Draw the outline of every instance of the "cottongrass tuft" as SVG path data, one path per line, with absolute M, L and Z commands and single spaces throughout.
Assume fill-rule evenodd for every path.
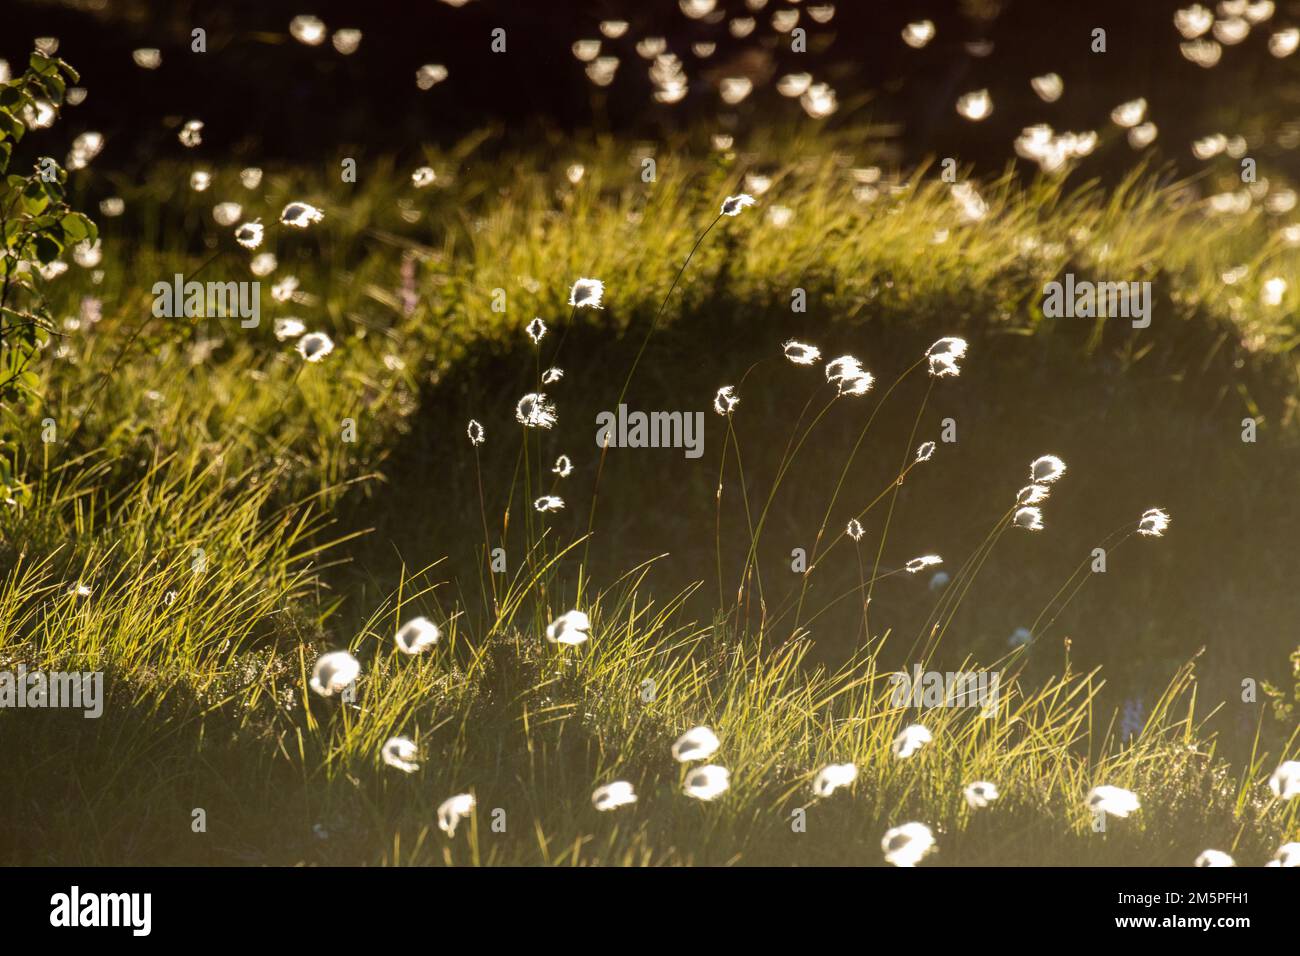
M 860 361 L 851 355 L 844 355 L 829 361 L 825 367 L 825 372 L 828 383 L 835 384 L 840 382 L 849 377 L 855 376 L 863 371 Z
M 475 796 L 468 793 L 462 793 L 449 798 L 440 805 L 437 812 L 439 828 L 450 837 L 454 837 L 457 826 L 463 818 L 474 811 L 476 804 Z
M 264 235 L 264 228 L 259 219 L 254 221 L 243 223 L 236 228 L 234 234 L 237 243 L 243 247 L 251 250 L 257 248 L 262 243 Z
M 1018 509 L 1014 514 L 1013 521 L 1016 527 L 1034 531 L 1041 530 L 1044 526 L 1042 522 L 1042 514 L 1039 508 L 1031 506 L 1026 506 Z
M 706 759 L 714 754 L 720 747 L 720 741 L 714 732 L 707 726 L 697 726 L 682 734 L 672 745 L 671 752 L 674 759 L 679 762 L 685 763 Z
M 966 353 L 969 344 L 964 339 L 957 337 L 946 337 L 938 340 L 928 349 L 926 355 L 929 361 L 929 372 L 936 377 L 956 377 L 960 372 L 959 361 Z
M 1060 478 L 1066 470 L 1066 465 L 1060 458 L 1052 455 L 1044 455 L 1034 460 L 1031 464 L 1030 480 L 1034 483 L 1043 484 L 1051 484 Z
M 605 812 L 636 803 L 638 799 L 632 784 L 626 781 L 616 781 L 598 788 L 592 794 L 592 804 L 597 811 Z
M 933 740 L 931 732 L 922 724 L 913 724 L 903 729 L 894 740 L 891 747 L 894 756 L 898 759 L 908 759 Z
M 1228 853 L 1219 850 L 1207 849 L 1198 855 L 1194 863 L 1194 867 L 1205 867 L 1212 868 L 1237 866 L 1234 860 Z
M 357 678 L 360 672 L 360 664 L 348 651 L 334 651 L 322 655 L 315 663 L 309 683 L 310 688 L 320 696 L 329 697 L 349 687 Z
M 687 795 L 703 801 L 710 801 L 725 792 L 730 787 L 729 770 L 717 765 L 706 765 L 692 769 L 687 773 L 683 785 L 683 792 Z
M 825 370 L 828 383 L 835 384 L 839 395 L 849 395 L 856 396 L 864 394 L 870 389 L 874 381 L 874 377 L 863 369 L 859 360 L 850 355 L 845 355 L 831 361 L 826 365 Z
M 1138 533 L 1145 536 L 1162 536 L 1164 531 L 1168 528 L 1170 521 L 1169 515 L 1161 509 L 1153 508 L 1144 512 L 1139 521 Z
M 305 228 L 314 223 L 320 222 L 324 215 L 323 211 L 307 203 L 294 201 L 286 205 L 280 214 L 280 223 L 295 228 Z
M 436 179 L 436 174 L 432 167 L 424 166 L 415 170 L 412 175 L 412 184 L 417 188 L 425 188 L 433 183 Z
M 881 844 L 886 862 L 898 867 L 913 867 L 936 846 L 933 834 L 929 827 L 919 822 L 910 822 L 886 831 Z
M 566 506 L 562 498 L 558 496 L 547 495 L 542 496 L 535 500 L 534 505 L 536 510 L 543 513 L 561 510 Z
M 566 455 L 561 454 L 558 458 L 551 472 L 561 477 L 567 477 L 573 472 L 573 465 L 571 459 Z
M 296 276 L 288 275 L 271 287 L 272 298 L 276 301 L 282 303 L 289 301 L 297 291 L 299 286 L 299 281 Z
M 584 643 L 590 638 L 591 623 L 588 615 L 584 612 L 575 609 L 567 612 L 548 625 L 546 632 L 546 640 L 551 643 L 574 646 Z
M 821 357 L 820 348 L 793 340 L 789 340 L 783 344 L 784 355 L 793 364 L 806 366 L 816 363 Z
M 937 447 L 935 442 L 931 441 L 927 441 L 918 447 L 916 454 L 915 461 L 917 463 L 928 461 L 931 458 Z
M 576 308 L 581 307 L 601 308 L 601 303 L 605 288 L 602 280 L 590 278 L 579 278 L 572 286 L 568 304 Z
M 1284 800 L 1289 800 L 1300 795 L 1300 761 L 1285 761 L 1279 765 L 1270 777 L 1268 783 L 1270 789 L 1275 796 Z
M 306 333 L 306 326 L 300 319 L 293 317 L 275 319 L 273 327 L 276 338 L 281 341 L 297 338 Z
M 1091 790 L 1086 799 L 1086 804 L 1090 810 L 1121 818 L 1127 817 L 1141 806 L 1138 796 L 1130 790 L 1110 785 L 1100 785 Z
M 193 119 L 184 123 L 178 134 L 178 139 L 180 143 L 190 149 L 202 144 L 202 131 L 205 125 L 201 120 Z
M 1281 845 L 1271 861 L 1266 864 L 1267 867 L 1300 867 L 1300 842 L 1293 842 Z
M 858 772 L 856 765 L 851 762 L 841 764 L 831 764 L 821 769 L 817 774 L 812 784 L 813 793 L 818 797 L 828 797 L 838 789 L 849 786 L 856 779 Z
M 517 404 L 515 415 L 518 422 L 527 427 L 551 428 L 557 420 L 556 409 L 544 393 L 530 393 L 523 396 Z
M 381 749 L 381 757 L 384 763 L 389 766 L 407 773 L 413 773 L 419 769 L 419 764 L 416 759 L 418 752 L 415 743 L 408 738 L 399 736 L 388 739 Z
M 743 193 L 736 196 L 730 196 L 726 198 L 721 207 L 721 214 L 733 217 L 737 216 L 745 208 L 755 205 L 755 199 L 748 194 Z
M 858 519 L 850 519 L 846 527 L 846 532 L 853 541 L 858 541 L 865 535 L 865 529 Z
M 965 787 L 963 791 L 963 795 L 968 805 L 972 809 L 986 808 L 1000 796 L 997 786 L 993 783 L 985 781 L 978 781 Z
M 1047 500 L 1050 494 L 1050 490 L 1047 485 L 1037 484 L 1031 484 L 1023 488 L 1017 493 L 1016 502 L 1019 505 L 1035 505 Z
M 483 444 L 485 440 L 485 431 L 483 426 L 476 420 L 472 419 L 468 421 L 467 430 L 467 435 L 472 445 L 477 446 Z
M 214 206 L 212 212 L 214 221 L 219 225 L 225 227 L 234 226 L 239 220 L 243 212 L 243 208 L 239 203 L 231 202 L 221 202 Z
M 312 332 L 301 337 L 297 344 L 296 349 L 305 361 L 312 363 L 321 361 L 334 350 L 334 343 L 328 335 L 322 332 Z
M 915 49 L 919 49 L 925 46 L 933 37 L 936 31 L 933 21 L 923 20 L 907 24 L 902 33 L 902 38 L 907 45 Z
M 942 558 L 938 555 L 925 555 L 909 560 L 905 566 L 905 569 L 908 573 L 915 574 L 927 567 L 936 566 L 942 563 Z
M 543 385 L 549 385 L 559 381 L 563 378 L 564 374 L 563 370 L 557 367 L 553 367 L 548 369 L 542 374 L 541 381 Z
M 540 342 L 547 332 L 547 327 L 544 321 L 539 317 L 535 317 L 526 328 L 526 332 L 534 344 L 540 344 Z
M 321 44 L 326 37 L 327 30 L 323 21 L 313 15 L 298 15 L 292 19 L 289 26 L 290 34 L 303 45 L 314 46 Z
M 417 655 L 437 644 L 441 636 L 441 632 L 437 625 L 425 617 L 421 616 L 410 620 L 401 626 L 394 636 L 395 643 L 399 650 L 408 655 Z
M 874 377 L 871 373 L 863 371 L 859 374 L 841 383 L 839 394 L 849 396 L 860 396 L 866 394 L 871 388 L 874 382 Z
M 739 399 L 734 392 L 734 386 L 724 386 L 717 391 L 713 405 L 715 412 L 724 417 L 730 416 L 735 407 L 739 404 Z

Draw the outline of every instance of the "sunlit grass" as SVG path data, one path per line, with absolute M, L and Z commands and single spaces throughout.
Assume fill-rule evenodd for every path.
M 1121 263 L 1126 280 L 1153 280 L 1169 314 L 1197 333 L 1228 328 L 1265 354 L 1294 344 L 1288 309 L 1260 304 L 1265 276 L 1295 273 L 1296 257 L 1262 215 L 1208 218 L 1183 183 L 1160 185 L 1141 171 L 1113 190 L 1004 179 L 979 186 L 988 217 L 963 224 L 947 185 L 926 169 L 855 195 L 857 161 L 798 142 L 784 144 L 762 201 L 703 242 L 670 300 L 675 275 L 723 196 L 739 191 L 744 157 L 659 154 L 657 182 L 643 183 L 635 149 L 611 143 L 596 155 L 484 165 L 473 147 L 428 158 L 437 184 L 417 192 L 407 170 L 383 166 L 358 186 L 271 169 L 256 193 L 242 188 L 237 169 L 216 169 L 206 193 L 187 191 L 188 170 L 159 168 L 144 185 L 79 180 L 127 198 L 127 220 L 106 222 L 103 281 L 75 269 L 50 288 L 68 316 L 87 294 L 103 299 L 104 319 L 89 333 L 67 335 L 72 354 L 40 363 L 42 401 L 8 410 L 30 441 L 3 450 L 32 499 L 0 512 L 0 664 L 107 672 L 106 717 L 0 713 L 5 760 L 26 770 L 6 784 L 9 816 L 33 820 L 11 848 L 8 862 L 757 863 L 880 863 L 883 832 L 913 819 L 935 830 L 938 864 L 1187 864 L 1210 845 L 1257 865 L 1300 831 L 1296 805 L 1271 799 L 1264 782 L 1281 755 L 1265 752 L 1236 774 L 1216 755 L 1191 663 L 1177 671 L 1138 735 L 1125 740 L 1097 699 L 1104 674 L 1063 671 L 1045 681 L 1020 681 L 1020 657 L 965 663 L 1005 671 L 995 711 L 896 707 L 883 651 L 916 637 L 928 662 L 934 634 L 879 634 L 835 668 L 811 662 L 803 600 L 779 634 L 762 613 L 731 607 L 735 576 L 719 582 L 716 619 L 700 621 L 686 606 L 708 583 L 665 596 L 652 563 L 614 570 L 581 562 L 586 540 L 544 535 L 529 506 L 538 450 L 502 428 L 517 395 L 501 396 L 486 441 L 520 443 L 510 514 L 498 499 L 444 501 L 438 473 L 428 475 L 429 507 L 482 512 L 485 540 L 450 540 L 444 550 L 484 556 L 501 528 L 525 553 L 509 573 L 467 582 L 435 562 L 355 594 L 332 591 L 331 566 L 351 560 L 357 532 L 335 529 L 329 515 L 345 500 L 382 513 L 387 458 L 421 411 L 421 395 L 474 351 L 516 345 L 534 314 L 562 322 L 573 278 L 599 275 L 608 288 L 603 310 L 583 310 L 581 321 L 640 342 L 644 326 L 727 299 L 786 311 L 796 286 L 834 323 L 891 322 L 942 312 L 952 333 L 1054 334 L 1037 311 L 1038 289 L 1061 272 Z M 211 219 L 211 205 L 232 197 L 269 224 L 291 199 L 326 209 L 324 223 L 267 241 L 281 263 L 266 284 L 293 273 L 309 299 L 267 307 L 257 331 L 224 320 L 151 320 L 149 287 L 177 272 L 247 281 L 249 253 Z M 669 744 L 699 723 L 717 732 L 731 790 L 707 805 L 684 796 Z M 306 683 L 317 655 L 341 648 L 363 663 L 354 699 L 316 697 Z M 338 343 L 324 363 L 307 365 L 270 331 L 272 318 L 297 314 Z M 1083 798 L 1102 782 L 1136 791 L 1143 810 L 1097 834 Z M 578 603 L 593 619 L 593 638 L 574 648 L 547 644 L 545 625 Z M 443 628 L 436 648 L 411 658 L 397 651 L 392 635 L 417 613 Z M 852 762 L 860 769 L 852 787 L 816 801 L 810 784 L 825 764 Z M 417 742 L 421 769 L 407 776 L 381 764 L 380 746 L 399 734 Z M 618 778 L 633 783 L 639 802 L 603 815 L 591 807 L 591 791 Z M 440 802 L 470 792 L 478 808 L 450 840 L 435 825 Z M 890 753 L 899 730 L 921 719 L 935 740 L 906 761 Z M 756 552 L 771 496 L 747 500 L 741 554 Z M 970 810 L 961 791 L 975 780 L 994 781 L 1002 795 L 990 808 Z M 1246 263 L 1244 285 L 1225 287 L 1222 271 Z M 46 416 L 58 423 L 60 444 L 38 441 Z M 576 157 L 587 171 L 575 187 L 562 171 Z M 208 832 L 191 831 L 193 808 L 207 810 Z M 764 211 L 783 204 L 793 212 L 780 227 Z M 353 420 L 364 441 L 342 441 L 343 421 Z M 739 440 L 728 435 L 735 470 L 744 475 Z M 796 407 L 779 434 L 800 435 Z

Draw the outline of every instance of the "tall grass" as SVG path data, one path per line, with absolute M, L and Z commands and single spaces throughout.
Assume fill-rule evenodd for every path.
M 102 298 L 105 318 L 69 352 L 42 364 L 41 407 L 9 409 L 29 435 L 47 414 L 61 424 L 62 444 L 18 444 L 2 451 L 32 500 L 0 512 L 0 663 L 52 670 L 104 670 L 109 694 L 102 720 L 38 711 L 0 711 L 0 755 L 25 771 L 0 783 L 0 813 L 28 822 L 3 852 L 10 863 L 879 863 L 881 834 L 911 819 L 935 828 L 940 864 L 1187 864 L 1209 845 L 1256 864 L 1300 834 L 1296 806 L 1271 799 L 1264 781 L 1297 734 L 1235 772 L 1218 755 L 1191 662 L 1176 671 L 1134 735 L 1097 701 L 1104 678 L 1094 669 L 1029 676 L 1022 651 L 960 667 L 1002 671 L 1001 696 L 992 711 L 940 707 L 920 714 L 935 741 L 907 761 L 891 755 L 894 737 L 919 715 L 894 701 L 891 676 L 900 641 L 909 660 L 946 668 L 937 644 L 1008 525 L 1004 515 L 956 573 L 915 637 L 872 626 L 867 605 L 926 544 L 888 535 L 924 429 L 933 381 L 915 398 L 901 385 L 923 366 L 886 370 L 867 397 L 835 397 L 820 368 L 789 370 L 773 335 L 771 363 L 738 379 L 739 418 L 774 376 L 811 375 L 808 404 L 771 424 L 779 457 L 743 449 L 731 417 L 709 480 L 718 500 L 698 581 L 719 578 L 711 617 L 696 613 L 706 586 L 664 587 L 655 558 L 620 570 L 584 558 L 596 522 L 603 449 L 589 499 L 546 475 L 569 422 L 544 435 L 513 424 L 514 400 L 537 385 L 542 355 L 483 386 L 484 456 L 459 431 L 446 472 L 474 463 L 472 493 L 452 499 L 443 468 L 422 476 L 429 509 L 464 511 L 483 536 L 437 542 L 450 560 L 405 564 L 394 578 L 355 563 L 365 530 L 334 525 L 340 508 L 400 524 L 385 498 L 390 456 L 419 421 L 429 389 L 493 346 L 508 355 L 532 315 L 561 316 L 558 342 L 580 324 L 641 341 L 619 396 L 626 395 L 658 329 L 721 300 L 783 299 L 798 285 L 848 323 L 868 309 L 879 323 L 944 310 L 955 333 L 1048 334 L 1027 299 L 1049 277 L 1115 257 L 1159 281 L 1183 321 L 1242 329 L 1264 351 L 1284 348 L 1294 330 L 1224 291 L 1217 274 L 1228 262 L 1251 261 L 1250 281 L 1296 262 L 1263 219 L 1224 223 L 1186 202 L 1190 184 L 1160 184 L 1142 171 L 1114 191 L 1005 177 L 980 187 L 991 212 L 979 228 L 957 224 L 946 186 L 918 171 L 865 202 L 841 154 L 816 154 L 777 170 L 763 204 L 797 208 L 784 228 L 752 209 L 716 228 L 715 205 L 737 188 L 743 157 L 688 157 L 651 189 L 630 175 L 620 146 L 608 146 L 574 187 L 545 164 L 509 175 L 475 166 L 472 152 L 430 157 L 446 190 L 413 197 L 396 171 L 353 191 L 273 170 L 244 213 L 269 219 L 291 197 L 321 204 L 327 223 L 274 249 L 307 293 L 275 314 L 308 313 L 340 343 L 324 364 L 305 366 L 264 327 L 247 336 L 216 320 L 169 326 L 146 318 L 151 282 L 209 261 L 173 237 L 212 240 L 221 270 L 238 275 L 247 256 L 206 220 L 207 205 L 236 190 L 234 170 L 217 170 L 208 195 L 185 193 L 179 169 L 161 169 L 142 187 L 87 178 L 82 188 L 126 194 L 137 238 L 105 228 L 109 257 L 101 283 L 77 274 L 55 290 L 71 315 L 85 294 Z M 761 541 L 809 442 L 836 443 L 842 465 L 817 479 L 826 491 L 806 574 L 780 590 L 760 575 Z M 711 805 L 685 797 L 668 745 L 698 723 L 717 731 L 732 788 Z M 861 603 L 859 650 L 833 666 L 816 661 L 808 626 L 835 602 Z M 354 698 L 318 698 L 306 686 L 315 659 L 345 648 L 363 665 Z M 1083 796 L 1101 782 L 1137 791 L 1143 810 L 1096 833 Z M 419 613 L 441 624 L 444 638 L 432 652 L 409 659 L 393 647 L 396 628 Z M 592 640 L 572 649 L 547 643 L 546 624 L 576 605 L 592 617 Z M 534 497 L 556 487 L 589 521 L 572 533 L 532 510 Z M 579 275 L 601 276 L 611 291 L 605 311 L 567 309 L 568 284 Z M 813 800 L 812 775 L 832 761 L 860 767 L 851 791 Z M 381 744 L 399 734 L 417 742 L 422 767 L 408 777 L 380 763 Z M 605 815 L 591 808 L 592 789 L 618 778 L 634 784 L 639 803 Z M 442 799 L 472 792 L 478 809 L 450 839 L 433 822 Z M 812 584 L 830 554 L 853 565 L 857 586 L 834 597 Z M 877 413 L 911 424 L 905 448 L 873 446 Z M 849 479 L 864 452 L 889 462 L 885 483 L 861 489 Z M 871 516 L 879 530 L 849 558 L 841 518 Z M 963 785 L 994 780 L 1004 796 L 986 811 L 965 807 Z M 410 311 L 401 297 L 401 256 L 416 260 L 420 302 Z M 1045 614 L 1073 596 L 1077 575 L 1044 600 Z M 587 369 L 565 357 L 567 387 L 580 387 Z M 847 408 L 853 423 L 845 438 L 825 424 Z M 494 547 L 508 548 L 508 572 L 489 570 Z M 342 420 L 356 422 L 362 441 L 340 439 Z M 499 287 L 511 302 L 505 314 L 490 308 Z

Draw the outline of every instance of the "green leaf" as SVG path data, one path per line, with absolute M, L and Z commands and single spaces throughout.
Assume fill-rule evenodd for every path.
M 40 235 L 35 238 L 34 245 L 38 261 L 43 265 L 48 264 L 58 258 L 62 251 L 62 247 L 55 239 L 48 235 Z
M 63 78 L 58 73 L 42 77 L 40 81 L 52 100 L 56 105 L 62 104 L 66 88 L 66 84 Z
M 0 109 L 0 134 L 14 138 L 16 140 L 20 139 L 25 131 L 25 127 L 17 118 L 10 114 L 8 110 Z
M 66 241 L 70 245 L 86 240 L 93 240 L 97 234 L 96 226 L 87 217 L 80 213 L 73 212 L 64 216 L 60 222 Z
M 65 61 L 61 59 L 57 59 L 56 64 L 62 71 L 69 81 L 75 84 L 80 82 L 80 76 L 78 71 Z

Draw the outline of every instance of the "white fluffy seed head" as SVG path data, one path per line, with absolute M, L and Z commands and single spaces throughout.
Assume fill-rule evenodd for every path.
M 1266 864 L 1267 867 L 1300 867 L 1300 842 L 1293 842 L 1281 845 L 1271 861 Z
M 273 328 L 276 338 L 281 341 L 298 338 L 306 332 L 306 325 L 299 319 L 292 316 L 275 319 Z
M 729 789 L 729 770 L 718 765 L 706 765 L 692 769 L 687 773 L 683 785 L 683 790 L 686 795 L 704 801 L 711 801 Z
M 909 573 L 915 574 L 928 567 L 936 566 L 942 563 L 942 558 L 937 555 L 925 555 L 909 560 L 905 566 L 905 570 Z
M 1026 506 L 1018 509 L 1014 514 L 1013 522 L 1017 527 L 1029 530 L 1041 530 L 1043 527 L 1041 509 L 1031 506 Z
M 1090 790 L 1086 802 L 1088 807 L 1095 813 L 1103 813 L 1123 819 L 1140 808 L 1140 801 L 1136 794 L 1126 789 L 1109 785 L 1100 785 Z
M 755 205 L 755 199 L 748 194 L 742 193 L 742 194 L 727 197 L 724 201 L 721 208 L 721 214 L 733 217 L 737 216 L 744 208 Z
M 858 771 L 856 765 L 851 762 L 841 764 L 831 764 L 821 769 L 817 774 L 812 784 L 813 793 L 818 797 L 828 797 L 838 789 L 849 786 L 856 779 Z
M 597 811 L 605 812 L 636 803 L 638 798 L 631 783 L 624 781 L 617 781 L 597 788 L 592 795 L 592 804 Z
M 928 826 L 917 822 L 911 822 L 888 830 L 882 839 L 882 849 L 886 862 L 899 867 L 913 867 L 936 846 L 933 834 Z
M 602 280 L 590 278 L 579 278 L 572 286 L 568 304 L 576 308 L 581 307 L 601 308 L 601 303 L 605 288 Z
M 329 697 L 347 688 L 356 680 L 360 672 L 360 664 L 348 651 L 336 651 L 323 654 L 315 663 L 309 683 L 310 688 L 319 695 Z
M 580 610 L 575 609 L 567 612 L 548 625 L 546 632 L 547 641 L 554 644 L 573 646 L 586 642 L 590 637 L 591 624 L 588 615 Z
M 930 374 L 936 377 L 956 377 L 960 372 L 959 360 L 964 357 L 968 347 L 966 340 L 956 337 L 946 337 L 938 340 L 927 350 L 926 356 L 928 360 Z
M 420 769 L 417 760 L 418 750 L 414 742 L 405 737 L 393 737 L 386 741 L 381 750 L 381 757 L 384 763 L 389 766 L 407 773 L 412 773 Z
M 1016 502 L 1020 505 L 1034 505 L 1039 504 L 1047 499 L 1050 493 L 1048 486 L 1040 484 L 1031 484 L 1021 489 L 1017 494 Z
M 1161 536 L 1168 527 L 1170 522 L 1170 516 L 1162 509 L 1154 508 L 1144 512 L 1139 521 L 1138 533 L 1145 536 Z
M 784 355 L 792 363 L 798 365 L 812 365 L 820 359 L 821 353 L 817 347 L 794 340 L 789 340 L 783 344 Z
M 1060 458 L 1052 455 L 1044 455 L 1034 460 L 1031 464 L 1031 471 L 1030 478 L 1031 482 L 1041 484 L 1051 484 L 1061 477 L 1066 470 L 1066 465 Z
M 533 427 L 549 429 L 558 421 L 555 407 L 544 393 L 530 393 L 523 396 L 516 405 L 516 420 L 526 427 Z
M 305 334 L 299 339 L 296 349 L 305 361 L 312 363 L 321 361 L 334 350 L 334 343 L 328 335 L 322 332 L 313 332 Z
M 717 391 L 714 401 L 714 409 L 717 414 L 725 417 L 730 416 L 739 403 L 739 399 L 735 394 L 734 386 L 724 386 Z
M 929 730 L 921 724 L 913 724 L 903 729 L 894 740 L 891 748 L 894 755 L 897 759 L 906 759 L 912 756 L 933 739 Z
M 672 757 L 679 762 L 685 763 L 705 759 L 713 755 L 720 747 L 720 742 L 715 733 L 708 726 L 698 726 L 683 733 L 671 747 Z
M 1285 800 L 1289 800 L 1300 795 L 1300 761 L 1285 761 L 1279 765 L 1269 779 L 1269 788 L 1275 796 Z
M 438 824 L 440 829 L 450 837 L 454 837 L 456 828 L 462 819 L 472 813 L 476 805 L 476 801 L 473 795 L 468 793 L 463 793 L 451 797 L 444 801 L 438 808 Z
M 235 239 L 243 248 L 252 249 L 258 248 L 263 240 L 264 228 L 260 221 L 253 221 L 240 224 L 234 232 Z
M 280 216 L 280 223 L 295 228 L 305 228 L 314 223 L 320 222 L 323 218 L 323 211 L 307 203 L 294 201 L 287 204 L 283 209 Z
M 415 655 L 421 653 L 437 644 L 441 636 L 441 632 L 437 625 L 421 615 L 406 622 L 396 632 L 394 640 L 399 650 L 408 655 Z
M 1197 856 L 1194 865 L 1198 867 L 1218 868 L 1223 867 L 1232 867 L 1236 865 L 1234 860 L 1228 853 L 1214 849 L 1207 849 Z
M 962 792 L 969 807 L 973 809 L 985 808 L 998 799 L 1000 795 L 997 786 L 993 783 L 985 781 L 978 781 L 966 786 Z

